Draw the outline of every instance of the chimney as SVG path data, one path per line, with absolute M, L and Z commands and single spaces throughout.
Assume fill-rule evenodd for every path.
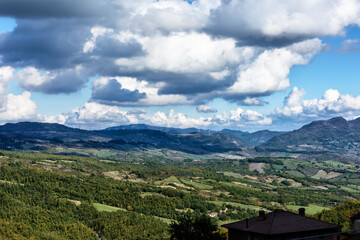
M 354 219 L 354 231 L 356 232 L 360 232 L 360 219 L 356 219 L 355 221 Z
M 305 216 L 305 208 L 299 208 L 298 211 L 300 216 Z
M 263 210 L 259 210 L 259 216 L 261 220 L 264 220 L 265 218 L 265 211 Z
M 354 231 L 357 233 L 360 232 L 360 213 L 358 214 L 357 214 L 351 217 L 352 222 L 354 227 Z

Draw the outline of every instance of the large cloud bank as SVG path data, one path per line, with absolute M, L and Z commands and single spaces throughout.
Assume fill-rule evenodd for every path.
M 136 0 L 71 0 L 1 0 L 0 5 L 0 16 L 15 18 L 17 25 L 13 31 L 0 33 L 0 68 L 1 119 L 13 117 L 12 106 L 23 100 L 28 109 L 13 119 L 29 119 L 36 115 L 36 107 L 30 98 L 30 92 L 41 92 L 47 94 L 69 94 L 78 91 L 87 85 L 91 77 L 97 78 L 93 83 L 90 101 L 71 111 L 77 116 L 76 120 L 68 113 L 61 117 L 66 122 L 106 121 L 116 114 L 122 122 L 141 121 L 166 125 L 178 121 L 182 127 L 185 120 L 195 125 L 209 125 L 215 122 L 270 124 L 271 119 L 256 112 L 239 108 L 228 116 L 217 114 L 211 119 L 204 118 L 191 120 L 180 113 L 157 114 L 153 116 L 127 115 L 118 109 L 122 106 L 140 107 L 171 105 L 195 105 L 200 113 L 217 112 L 206 105 L 209 101 L 218 98 L 241 105 L 264 105 L 262 98 L 290 87 L 289 72 L 292 67 L 306 64 L 326 47 L 319 38 L 323 36 L 343 35 L 347 26 L 360 24 L 360 2 L 355 0 L 296 0 L 292 1 L 266 0 L 253 1 L 249 0 L 197 0 L 190 2 L 179 0 Z M 287 117 L 297 113 L 312 114 L 315 102 L 300 103 L 291 106 L 289 96 L 283 108 L 275 109 L 277 114 Z M 24 93 L 18 96 L 5 94 L 10 78 L 17 79 Z M 317 109 L 318 112 L 338 111 L 346 96 L 340 96 L 338 105 L 323 107 L 330 110 Z M 346 42 L 343 51 L 353 50 L 355 42 Z M 292 95 L 301 94 L 301 90 L 294 89 Z M 103 106 L 101 112 L 93 110 L 99 105 Z M 315 103 L 322 106 L 321 99 Z M 47 119 L 60 120 L 54 116 Z

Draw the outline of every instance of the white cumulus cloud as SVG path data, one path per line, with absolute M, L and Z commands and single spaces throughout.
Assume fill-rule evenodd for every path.
M 295 87 L 285 99 L 283 107 L 279 107 L 275 109 L 275 115 L 278 117 L 296 118 L 299 117 L 307 119 L 323 117 L 329 117 L 339 115 L 350 116 L 356 114 L 356 112 L 360 111 L 360 96 L 352 96 L 348 94 L 342 95 L 338 90 L 334 89 L 328 89 L 323 95 L 320 99 L 316 98 L 307 100 L 303 99 L 305 95 L 305 90 Z
M 207 28 L 209 32 L 234 37 L 247 42 L 251 41 L 255 43 L 262 44 L 267 43 L 280 44 L 287 41 L 296 41 L 296 39 L 316 37 L 328 35 L 338 35 L 344 33 L 344 28 L 350 24 L 359 24 L 360 4 L 358 0 L 303 0 L 288 1 L 276 0 L 261 0 L 257 1 L 247 0 L 230 0 L 228 1 L 223 1 L 220 7 L 212 11 Z
M 32 120 L 38 120 L 37 107 L 35 103 L 35 102 L 30 99 L 31 95 L 31 93 L 26 91 L 20 95 L 8 94 L 5 98 L 3 102 L 2 101 L 3 106 L 0 112 L 0 121 L 4 123 L 17 121 Z
M 230 121 L 233 122 L 239 126 L 244 126 L 247 124 L 267 125 L 271 124 L 272 123 L 272 119 L 263 115 L 262 114 L 252 110 L 245 110 L 241 108 L 237 108 L 237 109 L 230 111 Z
M 35 120 L 38 118 L 37 111 L 37 107 L 34 101 L 30 100 L 31 93 L 26 91 L 19 95 L 7 94 L 7 91 L 9 87 L 9 82 L 14 78 L 15 68 L 8 66 L 0 67 L 0 122 L 4 123 L 9 122 L 28 120 Z
M 255 111 L 249 110 L 244 110 L 240 108 L 232 111 L 228 115 L 225 111 L 223 114 L 216 114 L 211 117 L 192 117 L 172 109 L 167 114 L 166 112 L 158 111 L 152 114 L 147 114 L 146 111 L 140 110 L 134 112 L 134 110 L 125 111 L 117 106 L 109 106 L 93 102 L 91 103 L 86 103 L 73 109 L 69 112 L 53 116 L 42 116 L 42 120 L 46 122 L 55 122 L 71 126 L 92 129 L 97 128 L 100 126 L 103 128 L 118 125 L 135 124 L 142 123 L 151 125 L 160 126 L 183 128 L 195 127 L 200 128 L 213 128 L 220 129 L 225 126 L 232 127 L 243 127 L 249 125 L 253 126 L 262 125 L 268 125 L 272 122 L 271 118 L 265 116 Z
M 188 33 L 183 32 L 179 33 L 175 33 L 165 36 L 161 35 L 149 38 L 144 38 L 142 41 L 142 45 L 147 54 L 146 56 L 129 59 L 118 59 L 117 64 L 121 67 L 128 67 L 134 70 L 145 70 L 165 71 L 179 73 L 187 73 L 202 72 L 206 71 L 210 72 L 221 71 L 230 63 L 237 63 L 240 59 L 241 49 L 237 48 L 235 40 L 229 38 L 227 39 L 212 39 L 209 35 L 202 33 Z
M 312 39 L 290 45 L 289 47 L 279 48 L 270 50 L 266 50 L 259 55 L 256 59 L 247 66 L 241 67 L 236 82 L 232 86 L 228 88 L 225 94 L 254 95 L 269 95 L 272 93 L 286 89 L 290 86 L 290 81 L 288 77 L 291 68 L 296 65 L 303 65 L 308 63 L 310 59 L 324 47 L 320 39 Z

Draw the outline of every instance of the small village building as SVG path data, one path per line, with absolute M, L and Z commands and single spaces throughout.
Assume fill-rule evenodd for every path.
M 220 214 L 226 213 L 228 210 L 228 208 L 225 208 L 225 210 L 220 210 Z
M 328 240 L 326 239 L 336 240 L 340 239 L 336 234 L 340 232 L 340 227 L 336 225 L 313 219 L 305 216 L 305 208 L 300 208 L 298 214 L 292 212 L 281 210 L 276 210 L 273 212 L 265 214 L 264 210 L 259 212 L 259 216 L 241 221 L 222 225 L 223 227 L 228 229 L 228 240 L 272 240 L 305 239 L 310 239 L 314 240 L 321 239 Z
M 208 216 L 213 217 L 217 217 L 218 215 L 218 213 L 216 212 L 212 212 L 208 214 Z

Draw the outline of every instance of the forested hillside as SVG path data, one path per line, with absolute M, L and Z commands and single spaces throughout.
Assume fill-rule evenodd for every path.
M 177 160 L 145 154 L 124 152 L 116 158 L 93 158 L 70 155 L 0 151 L 0 237 L 6 239 L 69 239 L 77 237 L 77 239 L 117 238 L 124 239 L 167 239 L 169 235 L 169 224 L 181 218 L 184 213 L 196 216 L 212 214 L 219 224 L 256 216 L 259 210 L 271 211 L 278 208 L 296 211 L 300 207 L 305 207 L 309 215 L 342 203 L 347 198 L 360 198 L 360 191 L 356 183 L 356 166 L 350 169 L 348 165 L 334 165 L 330 162 L 324 162 L 320 165 L 312 165 L 316 162 L 305 165 L 299 160 L 288 158 L 261 158 L 237 160 L 211 159 L 195 160 L 191 159 Z M 329 173 L 328 177 L 316 173 L 320 168 Z M 302 172 L 307 173 L 309 177 L 295 176 Z M 330 173 L 337 168 L 338 174 Z
M 301 128 L 282 135 L 276 136 L 272 138 L 268 141 L 257 147 L 258 151 L 279 152 L 283 152 L 308 154 L 335 154 L 343 157 L 347 157 L 356 159 L 359 155 L 360 137 L 360 118 L 349 121 L 341 117 L 338 117 L 327 120 L 315 121 L 306 125 Z

